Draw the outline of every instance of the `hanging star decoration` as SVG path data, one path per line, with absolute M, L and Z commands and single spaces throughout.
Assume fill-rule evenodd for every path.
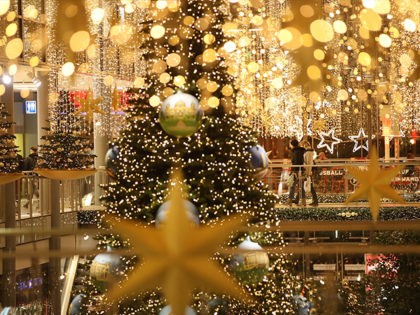
M 214 291 L 216 293 L 227 294 L 239 300 L 250 300 L 237 283 L 230 278 L 214 261 L 210 260 L 211 256 L 232 232 L 236 230 L 243 224 L 243 220 L 239 216 L 224 220 L 216 225 L 201 228 L 191 222 L 188 218 L 182 197 L 181 187 L 182 179 L 181 171 L 176 170 L 171 180 L 173 188 L 170 194 L 170 205 L 165 222 L 155 229 L 150 227 L 136 225 L 130 221 L 113 217 L 107 219 L 114 230 L 122 236 L 130 240 L 133 247 L 133 252 L 143 258 L 143 264 L 135 269 L 120 286 L 115 286 L 107 295 L 108 300 L 116 302 L 122 298 L 133 296 L 140 293 L 162 287 L 166 299 L 171 308 L 174 315 L 184 315 L 185 308 L 190 304 L 192 291 L 197 288 Z
M 113 110 L 113 114 L 118 114 L 121 110 L 121 97 L 116 86 L 114 86 L 114 89 L 111 96 L 111 105 Z
M 403 203 L 405 202 L 401 196 L 390 186 L 392 180 L 403 168 L 403 166 L 393 167 L 385 169 L 381 169 L 379 165 L 378 156 L 375 148 L 371 149 L 370 163 L 366 171 L 356 167 L 346 167 L 347 171 L 357 180 L 360 185 L 352 195 L 346 200 L 345 205 L 352 201 L 364 199 L 368 199 L 373 220 L 376 222 L 379 214 L 380 202 L 381 197 L 385 197 Z
M 94 98 L 93 93 L 91 89 L 89 89 L 87 93 L 86 98 L 83 98 L 79 96 L 76 96 L 75 99 L 80 105 L 80 106 L 77 111 L 77 114 L 87 113 L 86 114 L 89 122 L 93 119 L 93 115 L 94 113 L 105 114 L 105 112 L 100 109 L 99 105 L 102 101 L 102 98 Z
M 341 142 L 341 140 L 335 136 L 335 131 L 336 130 L 332 129 L 331 130 L 327 132 L 322 132 L 324 131 L 318 132 L 318 133 L 321 139 L 321 141 L 317 146 L 317 148 L 322 148 L 326 147 L 331 154 L 334 152 L 334 146 Z M 332 139 L 330 140 L 326 140 L 326 138 Z
M 354 143 L 353 152 L 355 152 L 362 149 L 366 150 L 368 153 L 369 149 L 368 137 L 365 133 L 364 129 L 362 128 L 360 128 L 358 133 L 357 135 L 349 136 L 349 137 Z M 363 139 L 367 138 L 366 139 L 366 140 Z

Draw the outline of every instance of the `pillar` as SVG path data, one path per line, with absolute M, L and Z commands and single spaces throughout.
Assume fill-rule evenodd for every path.
M 37 89 L 37 127 L 38 145 L 40 145 L 42 136 L 46 135 L 47 131 L 42 128 L 48 127 L 48 114 L 49 98 L 48 89 L 49 85 L 48 78 L 48 71 L 37 71 L 37 78 L 40 80 L 41 84 Z M 49 213 L 48 186 L 48 182 L 45 180 L 39 180 L 39 198 L 41 213 L 45 214 Z
M 95 162 L 95 168 L 98 170 L 105 169 L 105 156 L 108 149 L 108 136 L 101 134 L 95 125 L 94 134 L 94 154 L 96 155 Z M 95 174 L 95 189 L 94 193 L 95 199 L 95 205 L 100 205 L 99 198 L 101 194 L 101 187 L 100 187 L 102 179 L 103 173 L 102 175 L 100 171 Z
M 61 273 L 61 257 L 50 257 L 49 262 L 48 278 L 49 284 L 49 296 L 51 307 L 51 314 L 60 314 L 61 310 L 61 286 L 59 277 Z M 51 228 L 56 230 L 61 227 L 60 212 L 60 181 L 56 180 L 51 180 L 50 187 L 51 216 Z M 52 235 L 49 241 L 49 247 L 50 251 L 59 251 L 61 247 L 61 243 L 60 236 Z
M 2 288 L 1 302 L 5 306 L 16 306 L 16 257 L 8 258 L 3 259 L 3 271 L 1 284 Z M 5 228 L 16 228 L 16 211 L 15 200 L 16 198 L 15 183 L 9 183 L 11 184 L 6 184 L 2 190 L 3 196 L 0 196 L 4 200 L 5 212 Z M 13 84 L 7 85 L 5 93 L 2 97 L 2 102 L 6 103 L 6 110 L 11 114 L 10 118 L 13 122 L 14 110 L 14 95 Z M 6 236 L 4 252 L 7 253 L 15 253 L 16 249 L 16 235 Z M 9 132 L 13 133 L 14 129 L 12 124 Z

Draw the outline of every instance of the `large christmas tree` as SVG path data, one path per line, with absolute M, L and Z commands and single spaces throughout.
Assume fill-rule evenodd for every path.
M 17 154 L 17 147 L 14 142 L 15 136 L 9 133 L 8 131 L 13 123 L 14 122 L 9 121 L 9 113 L 6 111 L 4 103 L 0 103 L 0 173 L 16 173 L 21 171 L 20 166 L 19 160 Z
M 94 159 L 94 155 L 92 154 L 93 144 L 90 134 L 90 126 L 85 124 L 83 117 L 77 115 L 77 111 L 69 91 L 59 91 L 57 103 L 54 108 L 55 116 L 51 119 L 49 128 L 47 128 L 48 134 L 42 137 L 43 142 L 40 146 L 39 157 L 37 161 L 37 168 L 42 169 L 71 170 L 77 170 L 93 168 Z
M 197 208 L 199 224 L 208 224 L 236 213 L 246 213 L 251 215 L 252 223 L 261 226 L 277 225 L 274 207 L 278 199 L 259 179 L 251 165 L 251 149 L 257 146 L 257 136 L 248 128 L 241 125 L 231 111 L 235 96 L 233 81 L 223 57 L 227 52 L 224 47 L 228 39 L 225 35 L 231 30 L 226 19 L 230 15 L 228 2 L 220 0 L 196 1 L 168 1 L 166 8 L 152 2 L 149 19 L 153 22 L 145 26 L 140 37 L 144 39 L 145 59 L 149 65 L 149 72 L 140 91 L 133 91 L 127 116 L 127 125 L 117 142 L 119 153 L 113 168 L 115 172 L 114 181 L 105 187 L 104 201 L 109 214 L 148 224 L 155 224 L 159 208 L 166 202 L 171 170 L 175 166 L 182 169 L 188 191 L 188 199 Z M 226 314 L 284 314 L 292 312 L 292 277 L 286 266 L 287 258 L 280 255 L 269 255 L 259 252 L 256 265 L 249 264 L 246 257 L 215 257 L 225 269 L 237 277 L 247 292 L 255 298 L 256 303 L 246 304 L 227 298 L 201 292 L 195 295 L 193 309 L 199 313 Z M 134 300 L 122 302 L 119 306 L 119 314 L 157 314 L 167 304 L 158 290 L 141 296 Z M 103 260 L 95 257 L 90 272 L 93 280 L 109 281 L 100 270 L 106 270 L 106 275 L 122 268 L 113 268 L 115 256 L 110 252 Z M 280 233 L 262 233 L 251 235 L 252 240 L 263 246 L 283 246 L 283 239 Z M 115 248 L 127 245 L 117 235 L 107 235 L 100 238 L 99 244 L 101 248 Z M 205 113 L 198 131 L 187 137 L 185 131 L 200 120 L 200 109 L 190 105 L 191 95 L 196 97 Z M 136 260 L 123 258 L 120 262 L 128 276 Z M 248 235 L 233 235 L 228 245 L 236 248 Z M 102 298 L 86 298 L 90 309 L 94 310 Z M 175 94 L 179 95 L 173 103 L 164 100 Z M 89 296 L 91 292 L 87 290 L 78 290 Z M 170 118 L 174 118 L 177 124 L 171 125 Z

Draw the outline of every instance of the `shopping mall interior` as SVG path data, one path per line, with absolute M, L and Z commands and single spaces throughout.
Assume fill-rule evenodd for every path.
M 420 2 L 416 0 L 0 0 L 0 117 L 0 314 L 71 314 L 157 314 L 162 315 L 335 314 L 420 314 L 420 55 Z

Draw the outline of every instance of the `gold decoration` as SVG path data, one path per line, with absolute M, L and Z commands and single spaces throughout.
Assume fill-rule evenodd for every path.
M 57 180 L 72 180 L 81 179 L 92 175 L 96 173 L 96 169 L 74 170 L 66 170 L 46 169 L 35 169 L 34 171 L 39 175 L 50 179 Z
M 14 181 L 18 180 L 24 176 L 23 173 L 15 173 L 11 174 L 7 173 L 9 174 L 0 174 L 0 185 L 2 185 L 14 182 Z
M 380 202 L 381 197 L 389 198 L 397 201 L 403 203 L 405 202 L 401 196 L 390 186 L 392 180 L 403 168 L 403 166 L 399 166 L 382 170 L 379 165 L 377 152 L 374 147 L 371 152 L 370 163 L 367 170 L 362 170 L 356 167 L 346 167 L 347 171 L 360 183 L 360 187 L 346 200 L 345 204 L 355 200 L 368 199 L 373 220 L 376 222 L 379 214 Z
M 159 229 L 143 226 L 136 226 L 133 222 L 117 218 L 110 218 L 109 222 L 114 230 L 123 236 L 129 238 L 135 254 L 143 258 L 141 267 L 136 268 L 126 281 L 122 282 L 122 287 L 116 286 L 107 294 L 109 300 L 116 301 L 124 297 L 131 296 L 161 286 L 174 315 L 183 315 L 186 306 L 190 304 L 191 292 L 197 287 L 223 294 L 227 294 L 240 300 L 244 300 L 245 294 L 238 284 L 227 276 L 216 263 L 209 259 L 219 246 L 230 234 L 242 225 L 242 220 L 239 216 L 225 220 L 216 225 L 199 228 L 189 220 L 184 205 L 181 188 L 182 176 L 180 171 L 175 171 L 172 180 L 173 189 L 170 194 L 170 205 L 165 222 Z
M 87 93 L 86 98 L 79 97 L 75 97 L 75 100 L 80 103 L 80 106 L 77 111 L 78 114 L 85 112 L 89 121 L 93 120 L 93 115 L 94 113 L 105 114 L 105 112 L 100 109 L 98 105 L 102 102 L 102 98 L 94 98 L 93 93 L 91 89 L 89 89 Z

